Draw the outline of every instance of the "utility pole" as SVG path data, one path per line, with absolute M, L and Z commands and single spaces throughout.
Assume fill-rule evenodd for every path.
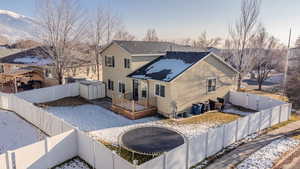
M 291 35 L 292 31 L 290 27 L 289 36 L 289 38 L 287 52 L 285 67 L 284 78 L 284 95 L 288 95 L 286 93 L 287 88 L 286 90 L 287 84 L 287 79 L 289 64 L 289 55 L 290 51 Z

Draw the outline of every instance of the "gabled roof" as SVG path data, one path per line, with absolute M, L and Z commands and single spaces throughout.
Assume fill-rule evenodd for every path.
M 118 45 L 129 53 L 133 55 L 137 55 L 142 54 L 140 55 L 147 54 L 163 54 L 167 52 L 168 51 L 182 51 L 199 52 L 203 52 L 203 50 L 199 48 L 194 48 L 189 46 L 176 44 L 175 43 L 167 42 L 163 42 L 135 41 L 123 41 L 115 40 L 109 45 L 105 48 L 104 47 L 103 51 L 112 44 L 114 43 Z
M 199 61 L 206 57 L 206 56 L 210 54 L 210 52 L 167 52 L 166 55 L 161 56 L 142 67 L 127 76 L 129 77 L 139 79 L 151 79 L 169 82 L 176 78 L 179 75 Z
M 44 47 L 37 47 L 33 48 L 16 53 L 6 56 L 0 59 L 0 63 L 15 64 L 20 64 L 36 66 L 40 66 L 49 65 L 53 63 L 53 61 L 50 56 L 43 48 Z

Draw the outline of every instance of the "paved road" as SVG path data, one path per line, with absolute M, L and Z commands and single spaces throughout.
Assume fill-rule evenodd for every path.
M 220 158 L 213 162 L 213 163 L 206 167 L 206 169 L 215 169 L 219 168 L 226 169 L 231 169 L 249 156 L 266 145 L 275 140 L 282 137 L 289 136 L 296 134 L 300 134 L 300 131 L 297 131 L 297 129 L 300 129 L 300 121 L 297 121 L 280 128 L 272 131 L 265 135 L 260 136 L 252 141 L 245 144 L 226 154 Z M 299 156 L 299 163 L 297 163 L 299 167 L 294 169 L 300 169 L 300 158 Z M 299 149 L 299 153 L 300 155 L 300 151 Z M 287 169 L 291 169 L 293 168 L 289 168 Z

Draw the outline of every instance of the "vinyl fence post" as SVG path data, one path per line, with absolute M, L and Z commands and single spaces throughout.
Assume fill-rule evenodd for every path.
M 51 159 L 48 159 L 47 155 L 48 157 L 49 147 L 49 137 L 47 137 L 44 139 L 45 143 L 45 156 L 47 164 L 47 167 L 50 167 L 50 163 L 49 160 Z
M 247 92 L 246 97 L 247 95 L 246 100 L 246 105 L 248 109 L 249 106 L 249 94 Z
M 94 140 L 92 141 L 93 145 L 92 143 L 93 149 L 93 168 L 96 169 L 96 158 L 95 155 L 96 157 L 95 152 L 95 144 L 96 144 Z
M 239 120 L 237 118 L 236 123 L 236 127 L 235 138 L 235 142 L 238 141 L 238 134 L 239 124 Z
M 289 121 L 291 116 L 292 110 L 292 103 L 289 103 L 288 115 L 288 119 Z
M 186 144 L 186 169 L 189 169 L 189 140 L 186 138 L 185 138 L 187 146 Z
M 206 133 L 206 134 L 205 138 L 206 136 L 205 145 L 205 159 L 208 155 L 208 141 L 209 129 Z
M 269 125 L 270 123 L 269 127 L 272 127 L 272 119 L 273 111 L 274 107 L 272 107 L 271 112 L 269 112 L 270 114 Z
M 12 169 L 12 164 L 11 153 L 12 152 L 8 151 L 6 153 L 6 168 L 8 169 Z
M 282 109 L 282 105 L 280 105 L 279 118 L 279 123 L 281 123 L 281 117 Z
M 163 165 L 163 169 L 167 169 L 167 156 L 165 151 L 163 154 L 164 159 L 163 157 L 164 160 Z
M 258 96 L 256 96 L 256 103 L 257 111 L 261 110 L 260 109 L 259 105 L 260 97 Z

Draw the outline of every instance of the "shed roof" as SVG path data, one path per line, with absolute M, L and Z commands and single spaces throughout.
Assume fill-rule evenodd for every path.
M 129 77 L 139 79 L 151 79 L 169 82 L 171 81 L 186 70 L 209 54 L 211 53 L 209 52 L 167 52 L 166 55 L 161 56 L 135 71 L 129 75 L 127 76 Z

